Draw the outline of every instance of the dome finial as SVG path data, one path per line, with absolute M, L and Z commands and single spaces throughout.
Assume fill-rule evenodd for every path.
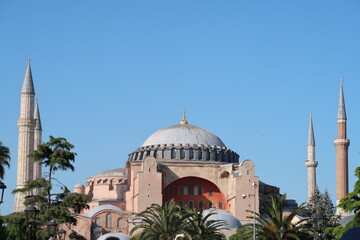
M 180 123 L 182 125 L 187 125 L 188 123 L 188 121 L 186 119 L 186 112 L 184 107 L 182 115 L 182 119 Z

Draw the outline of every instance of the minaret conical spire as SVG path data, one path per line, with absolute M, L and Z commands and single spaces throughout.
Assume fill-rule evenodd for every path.
M 338 205 L 341 199 L 348 194 L 348 150 L 351 140 L 347 139 L 347 120 L 345 108 L 345 104 L 343 90 L 343 80 L 341 77 L 340 82 L 340 90 L 338 110 L 337 123 L 338 127 L 337 132 L 337 139 L 334 140 L 334 144 L 336 149 L 336 205 Z M 337 208 L 337 214 L 343 216 L 349 215 L 345 212 L 341 208 Z
M 30 62 L 30 57 L 28 57 L 28 63 L 26 72 L 23 83 L 21 93 L 30 93 L 35 94 L 34 86 L 33 81 Z
M 312 116 L 312 112 L 310 112 L 309 134 L 308 139 L 308 144 L 307 148 L 308 154 L 308 159 L 305 163 L 306 168 L 307 166 L 308 172 L 308 202 L 310 199 L 313 195 L 315 191 L 316 185 L 316 168 L 318 164 L 318 163 L 315 159 L 315 140 L 313 126 Z
M 337 119 L 340 120 L 345 120 L 347 119 L 346 116 L 345 102 L 344 98 L 343 89 L 343 78 L 341 78 L 340 81 L 340 89 L 339 100 L 338 111 L 338 115 Z
M 308 141 L 308 145 L 311 146 L 315 146 L 315 140 L 313 126 L 312 116 L 312 112 L 310 112 L 310 119 L 309 128 Z
M 40 114 L 38 102 L 38 98 L 36 98 L 36 103 L 34 112 L 35 126 L 35 130 L 42 130 L 42 128 Z

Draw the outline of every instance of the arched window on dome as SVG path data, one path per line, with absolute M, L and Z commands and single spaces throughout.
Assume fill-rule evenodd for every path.
M 199 148 L 197 151 L 198 151 L 198 160 L 202 160 L 202 149 Z
M 146 151 L 146 156 L 150 156 L 151 151 L 149 150 Z
M 199 201 L 198 205 L 199 209 L 203 209 L 204 205 L 203 207 L 203 202 L 201 201 Z
M 210 159 L 210 154 L 208 149 L 205 149 L 204 151 L 205 157 L 204 155 L 205 160 L 209 161 Z
M 141 150 L 139 160 L 142 160 L 143 158 L 143 156 L 144 152 L 142 151 Z
M 188 203 L 188 208 L 192 209 L 193 207 L 194 209 L 194 203 L 191 199 Z
M 122 218 L 118 218 L 117 223 L 117 228 L 123 228 L 124 226 L 124 222 Z
M 190 160 L 194 159 L 194 152 L 193 148 L 190 148 L 189 151 L 189 158 Z
M 107 214 L 106 215 L 106 228 L 111 228 L 112 226 L 112 215 L 113 214 L 109 213 Z
M 223 209 L 223 203 L 221 202 L 218 203 L 218 208 L 221 209 Z
M 156 150 L 154 152 L 154 156 L 153 154 L 154 158 L 158 158 L 158 154 Z
M 171 159 L 175 159 L 176 157 L 176 150 L 177 149 L 173 148 L 171 150 Z
M 185 152 L 184 148 L 181 148 L 180 151 L 180 159 L 184 159 L 185 157 Z

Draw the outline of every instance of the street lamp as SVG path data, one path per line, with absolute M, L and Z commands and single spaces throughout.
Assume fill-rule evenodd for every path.
M 65 239 L 66 231 L 62 228 L 61 228 L 57 231 L 59 238 L 59 240 L 61 240 Z
M 54 237 L 56 235 L 57 223 L 56 224 L 55 220 L 50 220 L 47 224 L 47 228 L 49 237 Z
M 33 223 L 35 223 L 37 215 L 39 212 L 39 211 L 34 205 L 30 205 L 24 210 L 26 214 L 27 223 L 29 224 L 29 231 L 28 240 L 31 240 L 32 238 L 32 229 Z
M 0 193 L 1 195 L 0 198 L 1 196 L 0 200 L 0 204 L 3 203 L 4 191 L 7 187 L 1 180 L 0 183 L 0 189 L 1 193 Z
M 253 215 L 253 240 L 256 240 L 256 218 L 255 220 L 256 214 L 256 190 L 257 186 L 256 182 L 254 182 L 252 183 L 253 189 L 254 189 L 253 194 L 243 194 L 242 197 L 244 199 L 248 197 L 248 198 L 252 197 L 254 198 Z
M 280 239 L 282 239 L 282 237 L 283 237 L 286 232 L 287 234 L 287 231 L 285 227 L 281 226 L 281 227 L 278 231 L 280 234 Z

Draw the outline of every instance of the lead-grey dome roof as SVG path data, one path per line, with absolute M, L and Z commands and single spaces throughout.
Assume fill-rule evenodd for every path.
M 188 145 L 208 145 L 213 146 L 226 147 L 225 145 L 219 137 L 209 131 L 206 130 L 199 127 L 187 124 L 180 124 L 172 126 L 159 130 L 150 136 L 142 145 L 142 147 L 154 145 L 162 145 L 166 144 L 168 145 L 172 144 L 177 145 L 183 144 L 182 145 L 190 144 Z

